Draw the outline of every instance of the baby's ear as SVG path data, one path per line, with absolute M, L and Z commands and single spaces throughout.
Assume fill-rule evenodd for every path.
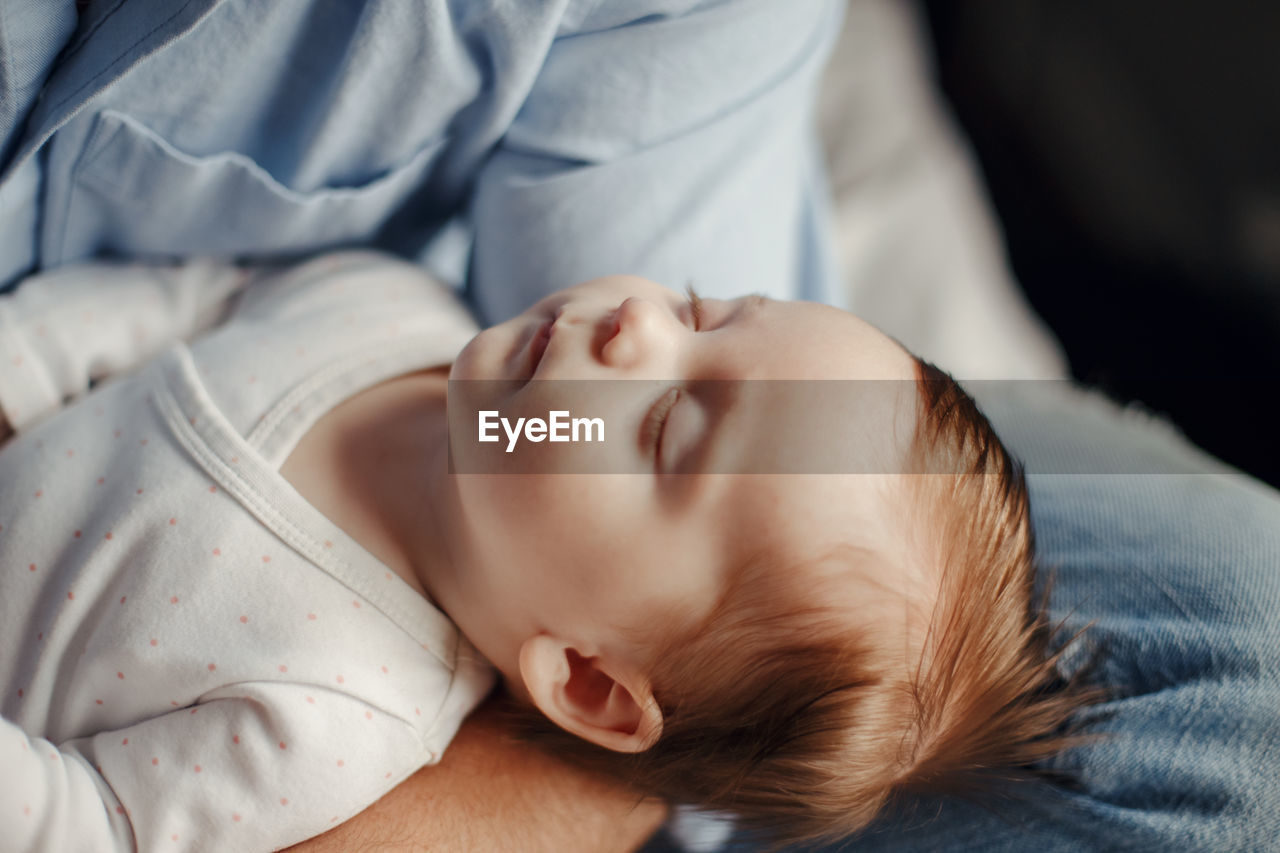
M 663 719 L 646 678 L 632 667 L 598 657 L 584 656 L 570 644 L 542 633 L 525 641 L 519 653 L 520 675 L 535 706 L 555 724 L 575 735 L 614 751 L 631 753 L 644 751 L 657 741 L 662 731 Z

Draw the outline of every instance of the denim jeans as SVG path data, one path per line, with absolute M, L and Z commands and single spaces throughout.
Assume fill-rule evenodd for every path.
M 1198 451 L 1166 423 L 1060 383 L 992 383 L 972 389 L 1011 448 L 1026 462 L 1043 579 L 1053 570 L 1050 624 L 1063 622 L 1067 636 L 1092 621 L 1087 638 L 1101 649 L 1095 676 L 1112 691 L 1112 699 L 1082 713 L 1086 731 L 1106 734 L 1105 739 L 1058 756 L 1048 766 L 1075 774 L 1077 786 L 1033 785 L 1026 802 L 991 803 L 989 808 L 939 798 L 914 802 L 909 811 L 887 815 L 854 839 L 819 850 L 878 851 L 1239 851 L 1280 850 L 1280 586 L 1280 494 Z M 1059 670 L 1067 677 L 1085 662 L 1084 649 L 1063 659 Z M 724 849 L 737 853 L 763 848 L 740 835 Z

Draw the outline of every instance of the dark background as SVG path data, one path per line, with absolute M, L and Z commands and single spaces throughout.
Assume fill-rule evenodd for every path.
M 1167 415 L 1198 445 L 1279 487 L 1280 309 L 1280 2 L 1202 2 L 1130 0 L 923 0 L 935 41 L 938 81 L 973 145 L 1008 241 L 1011 263 L 1032 304 L 1063 340 L 1074 376 Z

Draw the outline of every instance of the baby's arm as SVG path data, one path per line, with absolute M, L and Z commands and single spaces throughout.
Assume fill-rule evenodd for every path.
M 273 850 L 323 832 L 366 807 L 430 758 L 413 728 L 401 719 L 326 686 L 277 683 L 241 684 L 215 690 L 199 703 L 136 724 L 57 744 L 27 735 L 8 721 L 0 720 L 0 838 L 6 851 L 131 850 L 178 849 Z
M 187 338 L 215 324 L 224 316 L 229 299 L 244 285 L 248 275 L 237 267 L 200 259 L 180 265 L 154 265 L 98 262 L 69 266 L 27 278 L 11 293 L 0 295 L 0 443 L 7 435 L 4 421 L 12 431 L 19 431 L 88 389 L 91 382 L 135 366 L 174 341 Z
M 0 777 L 0 834 L 15 851 L 101 848 L 132 850 L 132 842 L 125 822 L 109 818 L 119 805 L 108 789 L 100 791 L 93 772 L 86 767 L 81 757 L 64 754 L 53 744 L 43 738 L 29 738 L 20 728 L 0 717 L 0 765 L 5 771 Z

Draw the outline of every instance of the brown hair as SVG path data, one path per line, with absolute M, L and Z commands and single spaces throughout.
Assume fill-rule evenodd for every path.
M 531 708 L 514 712 L 518 732 L 564 757 L 630 782 L 640 794 L 736 813 L 744 826 L 780 844 L 839 839 L 862 829 L 890 803 L 915 793 L 970 796 L 1035 773 L 1024 768 L 1081 740 L 1063 730 L 1071 713 L 1098 697 L 1075 683 L 1063 686 L 1055 675 L 1057 655 L 1046 655 L 1050 632 L 1032 603 L 1033 541 L 1023 472 L 974 403 L 952 378 L 928 363 L 918 362 L 920 414 L 907 456 L 906 497 L 914 512 L 906 527 L 917 532 L 910 551 L 919 555 L 935 590 L 899 605 L 922 612 L 914 638 L 886 636 L 885 620 L 865 620 L 866 629 L 850 629 L 847 602 L 837 606 L 788 579 L 792 572 L 764 554 L 737 570 L 710 616 L 692 630 L 668 631 L 654 654 L 650 680 L 665 721 L 661 736 L 646 752 L 618 754 L 567 734 Z M 850 546 L 840 556 L 862 580 L 873 580 L 877 554 Z

